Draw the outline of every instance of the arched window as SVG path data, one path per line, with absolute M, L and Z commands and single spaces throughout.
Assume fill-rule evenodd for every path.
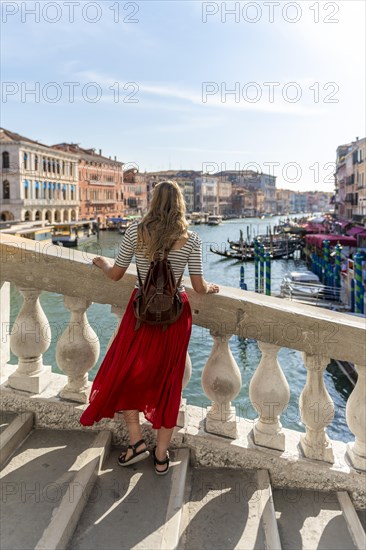
M 29 198 L 29 184 L 28 180 L 25 180 L 24 183 L 24 198 L 27 199 Z
M 56 169 L 56 162 L 54 158 L 52 161 L 52 172 L 55 173 Z
M 64 176 L 65 172 L 65 163 L 66 162 L 62 161 L 62 173 Z
M 47 158 L 43 157 L 43 171 L 46 172 L 47 170 L 47 164 L 46 159 Z
M 70 176 L 73 176 L 73 164 L 71 161 L 70 166 Z
M 10 199 L 10 184 L 8 180 L 5 180 L 3 183 L 3 199 Z
M 57 160 L 56 167 L 57 174 L 60 174 L 60 164 L 59 160 Z
M 74 185 L 71 185 L 71 200 L 74 200 L 75 199 L 74 194 Z
M 35 171 L 38 171 L 38 157 L 39 156 L 35 155 L 34 160 Z
M 40 198 L 39 193 L 39 183 L 37 180 L 35 183 L 35 198 L 38 199 Z
M 2 165 L 3 169 L 8 169 L 10 168 L 9 153 L 6 151 L 5 150 L 2 154 Z
M 48 172 L 51 172 L 51 161 L 48 157 L 47 165 L 48 169 Z
M 27 153 L 24 153 L 23 159 L 24 161 L 24 169 L 27 170 L 28 166 L 28 157 Z
M 26 211 L 24 217 L 24 221 L 30 221 L 31 219 L 31 213 L 30 211 Z

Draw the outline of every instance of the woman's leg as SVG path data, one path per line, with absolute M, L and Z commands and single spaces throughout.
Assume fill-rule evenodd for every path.
M 155 452 L 156 458 L 159 460 L 166 460 L 166 453 L 168 449 L 173 433 L 174 428 L 167 429 L 163 427 L 157 430 L 157 444 Z M 166 470 L 166 465 L 156 465 L 156 469 L 162 471 Z
M 139 410 L 124 410 L 123 413 L 124 418 L 129 435 L 130 444 L 133 445 L 138 441 L 142 439 L 141 428 L 139 420 Z M 136 450 L 139 452 L 146 449 L 146 444 L 142 443 Z M 126 455 L 126 460 L 128 460 L 133 453 L 133 449 L 128 449 Z

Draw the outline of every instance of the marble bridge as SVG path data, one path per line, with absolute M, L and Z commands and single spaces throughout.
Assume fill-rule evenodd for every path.
M 98 360 L 100 348 L 97 334 L 88 323 L 87 310 L 93 302 L 110 305 L 118 326 L 135 282 L 135 266 L 130 266 L 121 282 L 109 281 L 80 251 L 71 251 L 4 234 L 0 236 L 1 266 L 1 407 L 2 549 L 111 548 L 165 549 L 336 548 L 365 548 L 366 472 L 366 319 L 221 286 L 220 295 L 198 295 L 186 284 L 195 324 L 209 330 L 213 347 L 202 373 L 202 387 L 211 405 L 205 410 L 182 403 L 172 443 L 172 470 L 163 480 L 154 475 L 150 460 L 126 469 L 119 468 L 115 458 L 128 439 L 120 413 L 85 429 L 78 420 L 86 405 L 91 384 L 87 376 Z M 345 443 L 329 439 L 326 432 L 334 417 L 334 404 L 324 385 L 324 371 L 331 358 L 355 363 L 359 379 L 347 402 L 346 421 L 354 440 Z M 258 415 L 254 422 L 238 418 L 232 403 L 242 387 L 241 373 L 230 350 L 229 339 L 233 335 L 257 339 L 262 356 L 250 383 L 249 398 Z M 283 428 L 280 421 L 290 400 L 291 390 L 277 358 L 281 346 L 301 351 L 308 376 L 300 397 L 299 412 L 306 433 Z M 51 341 L 53 319 L 47 319 L 38 299 L 42 291 L 63 294 L 65 307 L 70 311 L 70 322 L 56 342 L 56 358 L 60 375 L 42 361 Z M 11 282 L 23 296 L 23 303 L 13 326 L 9 326 Z M 152 446 L 156 433 L 143 421 L 143 435 Z M 192 365 L 187 355 L 184 385 L 189 381 Z M 10 349 L 18 359 L 17 365 L 9 365 Z

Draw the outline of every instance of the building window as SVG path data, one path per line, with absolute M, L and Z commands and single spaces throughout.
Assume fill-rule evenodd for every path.
M 39 183 L 37 180 L 35 183 L 35 198 L 37 199 L 41 198 L 39 196 Z
M 65 173 L 65 163 L 66 162 L 62 161 L 61 166 L 62 171 L 62 175 L 66 174 Z
M 35 171 L 38 171 L 38 157 L 39 156 L 35 155 L 34 160 Z
M 56 167 L 57 174 L 60 174 L 60 164 L 59 160 L 57 160 Z
M 24 185 L 24 198 L 27 199 L 29 198 L 29 184 L 28 180 L 25 180 Z
M 5 180 L 3 183 L 3 199 L 10 199 L 10 185 L 8 180 Z
M 9 157 L 9 153 L 6 151 L 5 150 L 2 154 L 2 165 L 3 169 L 9 169 L 10 167 Z
M 73 163 L 70 163 L 70 176 L 73 176 Z
M 24 153 L 23 159 L 24 163 L 24 169 L 27 170 L 28 166 L 28 157 L 27 153 Z

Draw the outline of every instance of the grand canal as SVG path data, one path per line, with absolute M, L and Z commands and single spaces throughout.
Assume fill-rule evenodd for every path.
M 245 237 L 249 231 L 253 235 L 266 233 L 268 225 L 278 225 L 279 217 L 262 219 L 257 218 L 226 221 L 218 226 L 191 226 L 189 230 L 194 230 L 201 236 L 203 243 L 203 261 L 206 280 L 227 286 L 239 287 L 240 271 L 240 264 L 231 260 L 222 259 L 210 252 L 209 248 L 212 244 L 224 249 L 228 237 L 236 241 L 239 237 L 239 229 L 243 230 Z M 250 402 L 248 393 L 250 380 L 260 360 L 260 352 L 254 340 L 243 339 L 233 336 L 230 341 L 231 350 L 241 371 L 243 381 L 242 390 L 234 402 L 239 416 L 243 417 L 243 421 L 251 422 L 257 415 Z M 281 419 L 283 426 L 304 432 L 300 417 L 298 403 L 300 394 L 305 384 L 306 372 L 300 352 L 282 347 L 278 355 L 278 359 L 290 386 L 291 396 L 289 405 Z M 193 369 L 191 380 L 183 393 L 189 403 L 206 409 L 209 403 L 201 387 L 201 376 L 202 370 L 212 349 L 212 339 L 207 330 L 194 325 L 189 348 Z M 335 417 L 327 432 L 331 438 L 346 441 L 353 439 L 353 435 L 349 432 L 345 418 L 346 401 L 352 389 L 351 385 L 344 375 L 333 368 L 331 373 L 327 368 L 325 375 L 326 386 L 335 404 Z M 50 364 L 55 372 L 60 372 L 56 366 L 55 353 L 56 342 L 68 323 L 70 315 L 63 305 L 63 296 L 53 293 L 41 292 L 40 301 L 52 327 L 52 340 L 49 348 L 44 355 L 44 364 Z M 110 306 L 93 303 L 87 311 L 88 321 L 98 335 L 101 349 L 98 362 L 89 374 L 90 379 L 93 379 L 104 357 L 107 345 L 116 325 L 116 317 L 110 311 Z M 114 231 L 101 231 L 98 242 L 92 242 L 80 246 L 79 250 L 84 250 L 87 259 L 87 252 L 115 258 L 123 237 Z M 272 293 L 277 294 L 284 274 L 289 271 L 307 268 L 303 260 L 277 260 L 272 262 Z M 11 326 L 22 304 L 22 298 L 15 286 L 11 284 Z M 245 268 L 245 280 L 249 290 L 254 290 L 254 263 L 246 263 Z M 10 363 L 16 364 L 16 358 L 12 354 Z M 116 284 L 116 292 L 122 283 L 123 279 Z M 190 280 L 186 275 L 185 280 Z

